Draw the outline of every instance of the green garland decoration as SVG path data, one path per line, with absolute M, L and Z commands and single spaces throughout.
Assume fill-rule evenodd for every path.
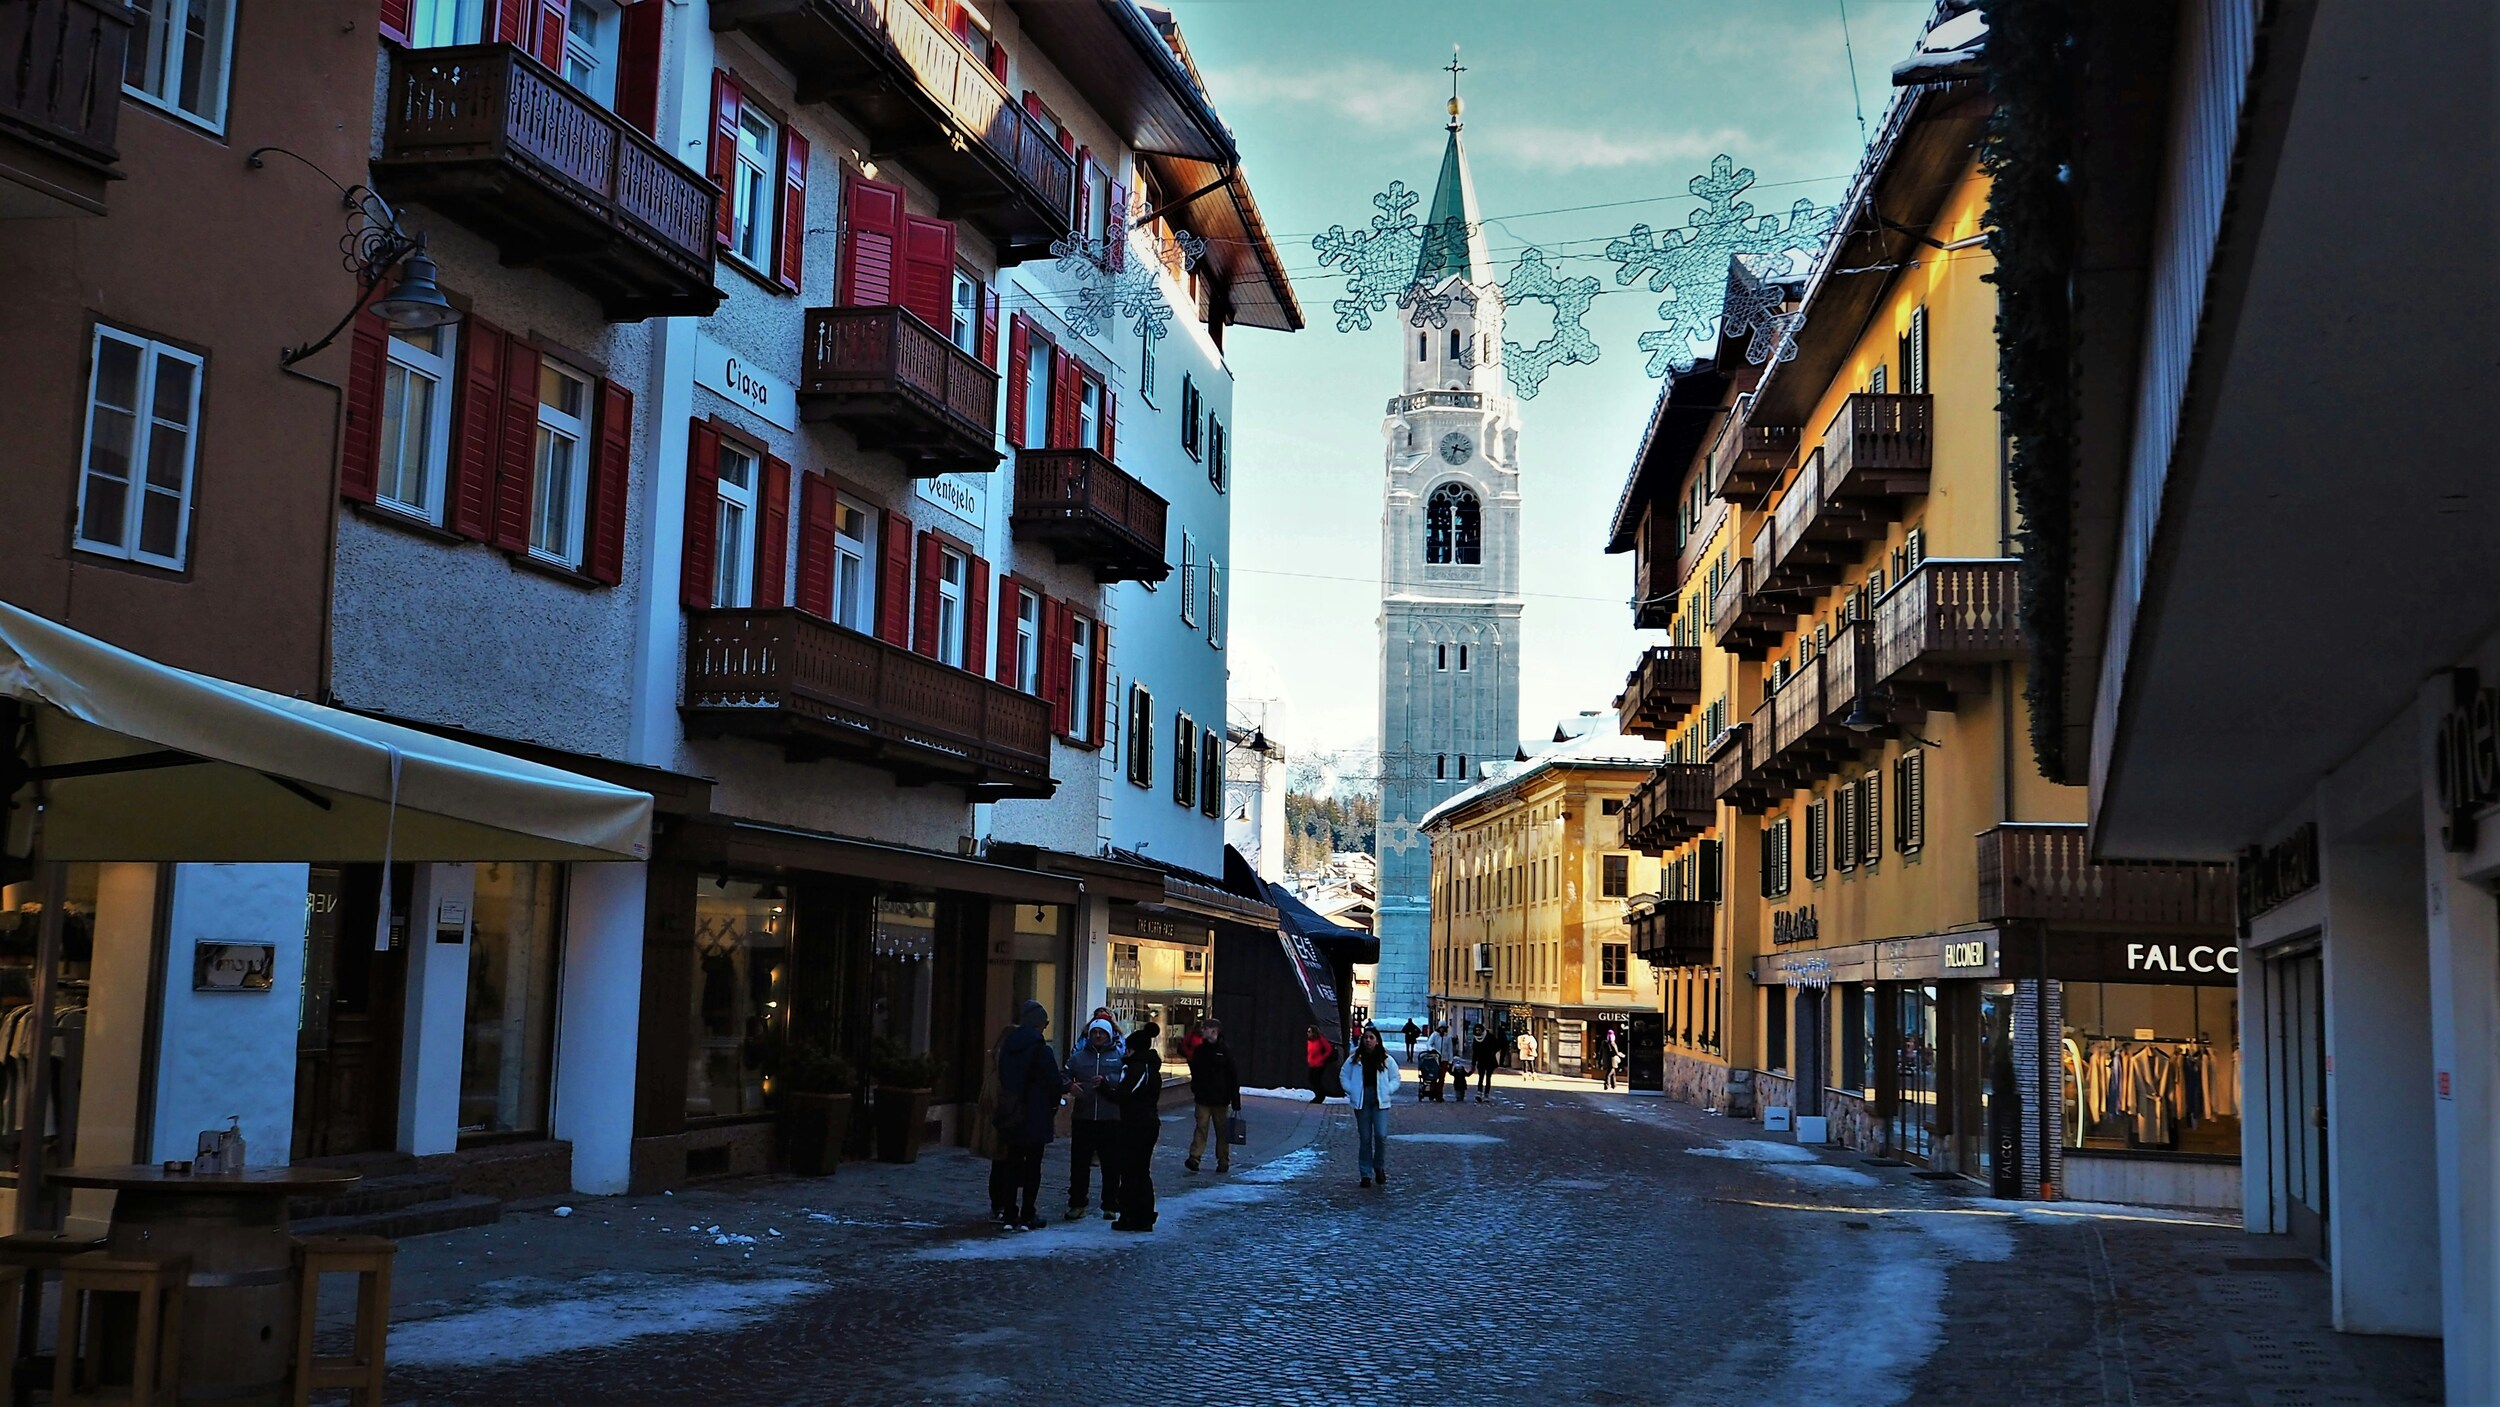
M 1983 60 L 1993 105 L 1982 144 L 1981 165 L 1991 182 L 1983 229 L 1997 266 L 1986 278 L 1996 284 L 2000 425 L 2009 443 L 2009 472 L 2020 515 L 2022 623 L 2032 651 L 2027 693 L 2033 749 L 2042 774 L 2061 783 L 2081 780 L 2065 746 L 2064 682 L 2070 646 L 2071 503 L 2076 454 L 2077 375 L 2070 289 L 2076 259 L 2072 173 L 2076 147 L 2075 13 L 2073 0 L 1979 0 L 1989 26 Z

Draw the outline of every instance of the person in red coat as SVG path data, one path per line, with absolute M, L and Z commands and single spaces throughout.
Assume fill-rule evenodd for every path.
M 1306 1058 L 1309 1086 L 1315 1103 L 1324 1102 L 1327 1073 L 1335 1048 L 1320 1032 L 1316 1025 L 1306 1026 Z

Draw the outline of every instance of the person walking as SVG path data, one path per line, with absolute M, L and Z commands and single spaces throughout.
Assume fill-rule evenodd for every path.
M 1472 1047 L 1464 1032 L 1446 1035 L 1449 1045 L 1449 1069 L 1456 1102 L 1464 1103 L 1467 1099 L 1468 1076 L 1472 1068 Z
M 1611 1091 L 1616 1088 L 1619 1070 L 1623 1059 L 1615 1027 L 1607 1026 L 1604 1031 L 1600 1054 L 1601 1071 L 1604 1090 Z
M 1048 1224 L 1036 1211 L 1046 1149 L 1052 1138 L 1065 1083 L 1057 1056 L 1043 1036 L 1048 1023 L 1046 1010 L 1039 1001 L 1026 1000 L 1020 1008 L 1017 1024 L 999 1043 L 995 1065 L 998 1087 L 995 1129 L 1005 1149 L 1006 1178 L 993 1182 L 993 1196 L 1014 1200 L 1001 1202 L 1001 1211 L 1013 1211 L 1001 1224 L 1020 1230 L 1039 1230 Z
M 1503 1056 L 1503 1040 L 1491 1027 L 1481 1029 L 1472 1052 L 1477 1086 L 1476 1102 L 1485 1102 L 1492 1086 L 1492 1077 Z
M 1416 1022 L 1410 1017 L 1404 1024 L 1403 1030 L 1405 1057 L 1410 1061 L 1415 1058 L 1416 1048 L 1419 1037 L 1422 1033 Z
M 1523 1032 L 1517 1039 L 1517 1050 L 1520 1069 L 1524 1079 L 1533 1082 L 1536 1074 L 1538 1055 L 1538 1045 L 1532 1032 Z
M 1087 1215 L 1091 1172 L 1095 1162 L 1101 1164 L 1102 1206 L 1106 1218 L 1118 1213 L 1122 1191 L 1120 1146 L 1121 1106 L 1104 1094 L 1121 1083 L 1123 1061 L 1112 1022 L 1097 1016 L 1085 1029 L 1083 1044 L 1070 1055 L 1067 1070 L 1072 1107 L 1068 1217 L 1077 1220 Z
M 1229 1172 L 1230 1145 L 1229 1122 L 1241 1109 L 1240 1079 L 1237 1066 L 1229 1049 L 1223 1043 L 1221 1022 L 1211 1018 L 1202 1024 L 1203 1038 L 1188 1060 L 1194 1111 L 1194 1127 L 1184 1167 L 1190 1172 L 1198 1172 L 1206 1143 L 1212 1138 L 1219 1175 Z
M 1403 1079 L 1398 1062 L 1389 1054 L 1376 1027 L 1365 1026 L 1357 1046 L 1344 1065 L 1342 1079 L 1354 1117 L 1361 1187 L 1385 1187 L 1385 1145 L 1389 1107 Z
M 1316 1024 L 1306 1026 L 1306 1059 L 1308 1078 L 1313 1103 L 1323 1103 L 1326 1097 L 1325 1084 L 1330 1061 L 1334 1053 L 1334 1045 L 1321 1034 Z
M 1105 1094 L 1120 1110 L 1119 1141 L 1119 1214 L 1112 1227 L 1117 1232 L 1151 1232 L 1158 1217 L 1150 1161 L 1159 1136 L 1162 1083 L 1158 1024 L 1150 1019 L 1129 1035 L 1117 1084 Z M 1106 1189 L 1106 1213 L 1110 1211 L 1110 1194 Z

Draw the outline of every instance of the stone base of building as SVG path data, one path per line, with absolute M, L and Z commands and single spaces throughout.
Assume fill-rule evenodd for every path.
M 710 1178 L 759 1174 L 771 1170 L 777 1152 L 777 1127 L 770 1121 L 757 1121 L 693 1129 L 678 1134 L 639 1138 L 633 1143 L 629 1191 L 638 1194 L 667 1189 Z
M 1701 1057 L 1669 1049 L 1665 1054 L 1662 1072 L 1662 1092 L 1666 1097 L 1707 1109 L 1724 1111 L 1727 1107 L 1728 1068 L 1723 1064 Z
M 492 1197 L 505 1202 L 566 1195 L 572 1190 L 572 1143 L 561 1140 L 535 1139 L 503 1143 L 490 1143 L 417 1159 L 417 1170 L 451 1177 L 454 1195 Z
M 1785 1108 L 1790 1110 L 1793 1124 L 1795 1085 L 1793 1078 L 1764 1071 L 1753 1071 L 1750 1076 L 1754 1097 L 1753 1108 L 1747 1116 L 1758 1119 L 1762 1117 L 1763 1111 L 1773 1108 Z
M 1826 1090 L 1823 1099 L 1824 1113 L 1828 1120 L 1833 1143 L 1855 1151 L 1871 1153 L 1880 1149 L 1881 1133 L 1872 1110 L 1871 1100 L 1843 1091 Z

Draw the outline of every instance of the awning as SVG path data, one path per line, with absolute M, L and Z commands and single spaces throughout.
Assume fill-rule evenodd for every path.
M 649 857 L 652 800 L 647 794 L 360 715 L 165 666 L 0 602 L 0 734 L 16 744 L 0 753 L 0 798 L 12 802 L 5 825 L 8 854 L 29 853 L 35 798 L 44 802 L 42 849 L 45 860 L 182 862 L 401 861 L 640 860 Z

